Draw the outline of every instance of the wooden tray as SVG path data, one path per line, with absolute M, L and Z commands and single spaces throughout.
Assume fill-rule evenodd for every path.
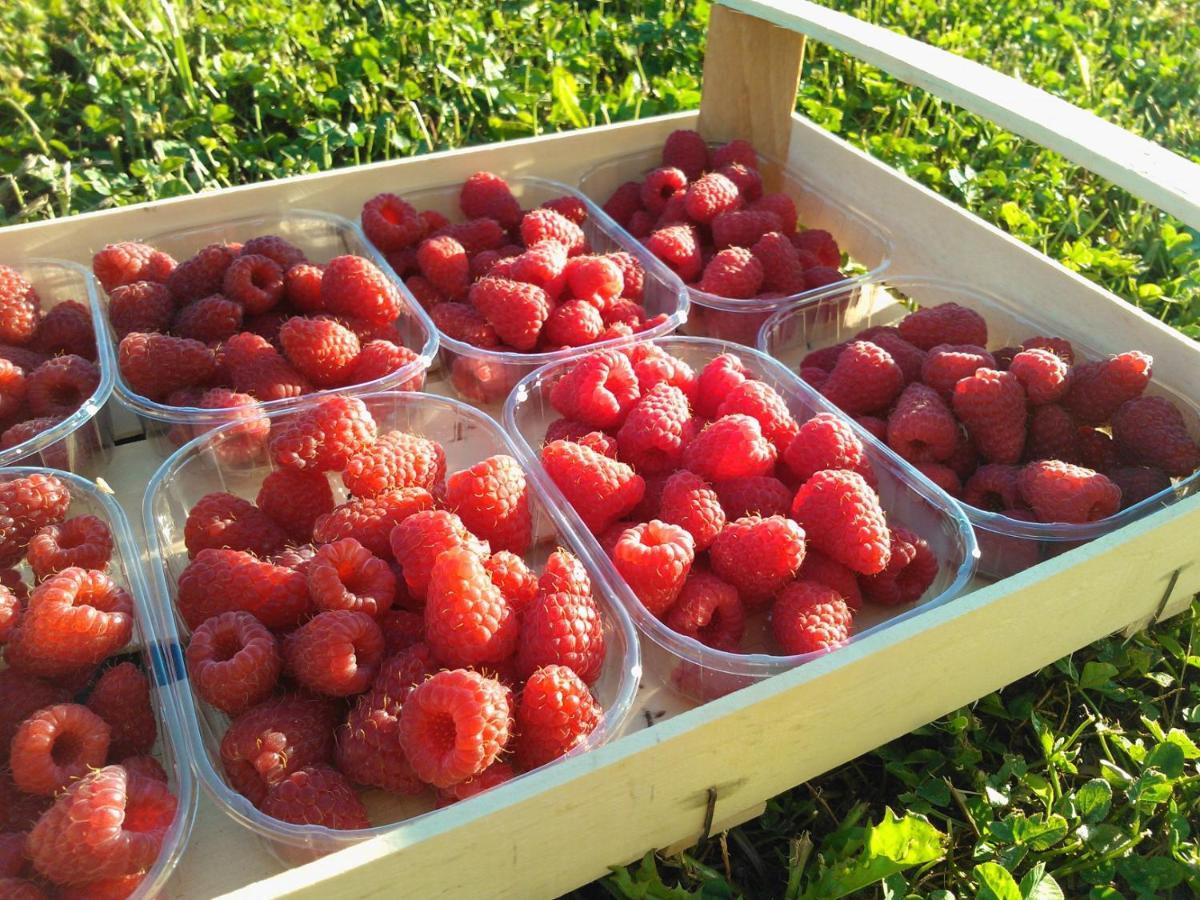
M 1115 630 L 1134 629 L 1184 610 L 1200 587 L 1200 496 L 1194 496 L 1109 535 L 793 671 L 692 710 L 668 704 L 655 684 L 642 685 L 642 713 L 629 734 L 591 753 L 311 864 L 284 872 L 259 842 L 203 799 L 190 847 L 169 888 L 177 896 L 311 897 L 388 895 L 529 897 L 561 894 L 657 847 L 689 843 L 757 813 L 766 799 L 975 699 Z M 404 192 L 457 180 L 477 170 L 534 174 L 569 182 L 603 159 L 658 146 L 676 128 L 697 127 L 710 139 L 749 137 L 761 150 L 802 170 L 834 199 L 865 211 L 894 233 L 894 273 L 941 275 L 1002 292 L 1021 271 L 1026 304 L 1048 325 L 1092 322 L 1094 345 L 1110 353 L 1134 347 L 1154 354 L 1156 373 L 1200 397 L 1200 347 L 1131 306 L 793 113 L 805 32 L 1052 148 L 1200 228 L 1200 167 L 1004 75 L 810 3 L 725 0 L 712 11 L 701 111 L 330 172 L 1 230 L 0 260 L 40 254 L 88 262 L 94 249 L 116 240 L 298 205 L 356 217 L 361 201 L 381 190 Z M 120 446 L 105 477 L 138 523 L 141 495 L 157 460 L 147 443 Z

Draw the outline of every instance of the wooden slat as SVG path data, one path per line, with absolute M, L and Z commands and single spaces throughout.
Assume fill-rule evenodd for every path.
M 1048 93 L 967 59 L 806 0 L 721 0 L 722 5 L 814 38 L 983 117 L 1059 153 L 1196 228 L 1200 228 L 1200 166 Z
M 711 9 L 703 75 L 703 89 L 698 129 L 707 139 L 725 141 L 737 138 L 750 140 L 758 150 L 775 159 L 786 158 L 791 133 L 790 116 L 794 109 L 804 50 L 804 36 L 775 26 L 763 20 L 720 6 Z

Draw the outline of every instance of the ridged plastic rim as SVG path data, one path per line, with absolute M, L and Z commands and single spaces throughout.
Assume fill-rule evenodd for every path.
M 1182 499 L 1180 492 L 1187 492 L 1200 481 L 1200 469 L 1156 493 L 1109 517 L 1083 524 L 1029 522 L 1010 518 L 999 513 L 984 510 L 959 500 L 953 501 L 965 510 L 968 518 L 974 526 L 1002 536 L 1049 542 L 1075 542 L 1091 540 L 1109 533 L 1150 513 L 1154 508 L 1168 505 Z M 980 301 L 983 307 L 990 305 L 999 306 L 1007 315 L 1026 323 L 1034 332 L 1041 327 L 1016 307 L 994 294 L 950 279 L 911 275 L 868 279 L 857 287 L 896 287 L 901 289 L 927 287 L 968 295 Z M 757 343 L 759 350 L 768 356 L 774 352 L 774 335 L 794 317 L 813 311 L 815 304 L 800 304 L 779 310 L 760 327 Z M 1071 339 L 1071 345 L 1082 350 L 1089 359 L 1101 358 L 1106 355 L 1084 342 Z M 1172 398 L 1187 407 L 1200 419 L 1200 405 L 1171 389 Z
M 180 658 L 170 687 L 188 731 L 184 747 L 205 788 L 223 810 L 241 824 L 269 840 L 280 841 L 294 847 L 324 849 L 334 845 L 348 846 L 427 819 L 442 810 L 432 810 L 396 822 L 364 829 L 340 830 L 320 826 L 286 823 L 263 814 L 247 798 L 228 787 L 214 767 L 203 742 L 199 716 L 186 671 Z M 147 535 L 152 537 L 151 552 L 152 583 L 158 608 L 171 624 L 171 633 L 178 647 L 182 647 L 174 620 L 174 599 L 167 580 L 165 558 L 168 553 L 153 510 L 159 496 L 188 458 L 200 453 L 222 433 L 240 426 L 237 421 L 223 424 L 195 438 L 176 450 L 155 473 L 143 498 L 143 521 Z M 513 441 L 492 417 L 458 400 L 416 392 L 389 391 L 357 396 L 365 402 L 396 399 L 410 404 L 438 406 L 468 418 L 492 433 L 525 470 L 529 485 L 561 537 L 590 569 L 599 586 L 608 583 L 551 498 L 545 494 L 535 473 L 529 471 Z M 597 588 L 606 613 L 626 645 L 616 699 L 605 708 L 600 727 L 566 756 L 580 755 L 617 737 L 631 714 L 641 678 L 642 665 L 639 636 L 624 606 Z M 277 409 L 266 413 L 271 418 L 295 414 L 298 409 Z M 511 779 L 515 783 L 542 771 L 556 761 Z
M 760 678 L 777 674 L 834 651 L 820 651 L 785 656 L 762 653 L 739 653 L 717 650 L 672 630 L 646 609 L 608 560 L 595 537 L 589 532 L 555 483 L 545 473 L 536 454 L 523 435 L 517 421 L 517 409 L 535 393 L 539 382 L 576 361 L 571 360 L 543 367 L 522 379 L 510 394 L 503 410 L 504 427 L 513 437 L 526 471 L 532 471 L 541 491 L 565 511 L 576 540 L 590 549 L 593 568 L 602 572 L 612 593 L 616 594 L 629 611 L 640 631 L 661 647 L 681 659 L 724 674 Z M 835 414 L 853 428 L 872 456 L 883 456 L 899 473 L 902 481 L 955 525 L 956 535 L 963 549 L 963 558 L 951 583 L 937 596 L 851 636 L 851 643 L 945 605 L 963 593 L 974 575 L 979 553 L 974 533 L 962 509 L 948 495 L 775 360 L 751 348 L 713 338 L 674 336 L 652 340 L 632 340 L 626 344 L 654 343 L 668 352 L 673 344 L 711 349 L 714 356 L 727 353 L 750 359 L 792 389 L 817 410 Z
M 116 363 L 111 343 L 102 337 L 107 335 L 105 317 L 99 308 L 94 277 L 87 269 L 75 263 L 55 258 L 34 257 L 25 260 L 24 266 L 56 267 L 70 272 L 82 280 L 85 295 L 80 302 L 86 302 L 91 316 L 97 351 L 97 361 L 101 377 L 97 388 L 78 409 L 58 423 L 21 443 L 0 452 L 0 466 L 6 466 L 37 454 L 68 437 L 95 418 L 114 392 Z
M 258 407 L 265 412 L 298 408 L 304 401 L 342 394 L 358 395 L 394 389 L 429 369 L 437 353 L 438 333 L 428 315 L 356 223 L 343 217 L 321 211 L 298 208 L 282 212 L 268 211 L 231 220 L 174 229 L 146 237 L 144 241 L 152 246 L 155 241 L 185 232 L 223 225 L 234 227 L 266 218 L 273 218 L 283 221 L 296 218 L 314 219 L 350 233 L 364 250 L 353 254 L 366 257 L 387 276 L 425 335 L 416 359 L 396 371 L 368 382 L 317 391 L 294 398 L 258 402 Z M 132 391 L 120 375 L 114 347 L 119 343 L 108 319 L 106 305 L 102 308 L 98 293 L 93 292 L 94 307 L 98 312 L 115 376 L 115 393 L 118 400 L 135 414 L 169 424 L 220 425 L 240 408 L 201 409 L 189 406 L 171 406 L 153 401 Z
M 168 835 L 174 841 L 168 846 L 165 840 L 154 865 L 148 871 L 133 896 L 139 898 L 155 897 L 161 892 L 186 849 L 197 811 L 196 788 L 189 760 L 188 742 L 183 732 L 181 714 L 171 682 L 175 668 L 172 661 L 179 651 L 178 637 L 172 624 L 161 622 L 155 612 L 144 575 L 141 554 L 125 514 L 110 492 L 79 475 L 48 467 L 9 467 L 0 472 L 0 481 L 6 482 L 36 474 L 51 475 L 66 483 L 73 494 L 83 494 L 103 508 L 114 538 L 115 548 L 121 558 L 135 606 L 145 652 L 152 669 L 147 674 L 155 683 L 154 693 L 167 734 L 163 739 L 169 741 L 177 786 L 177 810 Z

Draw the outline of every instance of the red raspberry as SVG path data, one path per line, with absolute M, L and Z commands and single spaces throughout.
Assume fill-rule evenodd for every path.
M 271 518 L 249 501 L 231 494 L 221 492 L 205 495 L 191 508 L 185 524 L 184 536 L 190 559 L 206 548 L 227 548 L 245 551 L 264 558 L 280 550 L 287 541 L 287 535 Z
M 771 611 L 771 628 L 775 641 L 785 655 L 796 655 L 833 649 L 847 642 L 853 627 L 851 609 L 835 590 L 821 583 L 809 581 L 797 581 L 786 586 L 780 594 Z
M 186 663 L 192 687 L 201 699 L 232 716 L 266 700 L 274 690 L 282 668 L 282 658 L 276 637 L 251 614 L 239 611 L 228 611 L 205 620 L 193 633 L 186 650 Z
M 384 649 L 383 635 L 376 621 L 368 614 L 344 609 L 334 609 L 320 612 L 286 637 L 283 642 L 283 655 L 286 672 L 304 687 L 318 694 L 340 697 L 360 693 L 370 685 L 383 659 Z
M 558 548 L 551 553 L 547 560 L 540 578 L 535 579 L 537 584 L 537 591 L 544 595 L 555 593 L 564 593 L 590 600 L 592 593 L 591 581 L 586 569 L 578 558 L 568 550 Z
M 632 254 L 622 251 L 607 253 L 604 258 L 616 266 L 622 277 L 622 284 L 621 297 L 640 303 L 643 301 L 645 273 L 643 266 Z
M 942 344 L 934 347 L 929 350 L 922 365 L 920 377 L 925 384 L 934 389 L 948 402 L 952 396 L 955 386 L 959 380 L 974 375 L 980 368 L 995 369 L 995 361 L 993 355 L 981 347 L 972 345 L 958 345 Z
M 962 481 L 953 468 L 941 463 L 918 463 L 913 466 L 939 488 L 955 499 L 960 499 L 962 494 Z
M 375 556 L 387 559 L 390 555 L 389 536 L 394 528 L 410 516 L 433 508 L 433 498 L 429 492 L 421 488 L 402 488 L 383 492 L 373 497 L 351 499 L 316 520 L 313 530 L 313 540 L 322 543 L 328 543 L 347 537 L 354 537 Z
M 627 529 L 612 550 L 612 557 L 615 567 L 629 585 L 634 594 L 652 615 L 662 618 L 674 602 L 689 572 L 695 556 L 695 545 L 691 534 L 682 527 L 656 520 Z
M 383 252 L 399 250 L 414 244 L 425 235 L 425 224 L 413 207 L 396 194 L 382 193 L 370 199 L 363 206 L 360 217 L 363 230 L 370 241 Z
M 959 426 L 950 409 L 933 388 L 914 382 L 903 390 L 887 420 L 887 443 L 903 458 L 915 464 L 945 460 L 953 454 L 958 442 Z
M 508 184 L 501 176 L 488 172 L 477 172 L 466 179 L 461 188 L 459 198 L 459 205 L 463 215 L 469 219 L 484 217 L 495 219 L 505 228 L 515 228 L 521 223 L 522 211 Z
M 272 457 L 279 465 L 316 471 L 341 470 L 354 455 L 374 442 L 377 431 L 375 420 L 363 402 L 355 397 L 333 396 L 292 415 L 271 438 L 270 449 Z
M 506 550 L 519 554 L 526 553 L 532 538 L 532 522 L 525 473 L 516 460 L 506 455 L 496 455 L 451 475 L 446 481 L 446 506 L 458 514 L 466 527 L 477 536 L 489 543 L 494 550 Z
M 1120 488 L 1105 476 L 1091 470 L 1059 461 L 1045 460 L 1031 463 L 1023 468 L 1017 480 L 1021 496 L 1033 511 L 1038 520 L 1043 522 L 1084 523 L 1107 518 L 1118 511 L 1121 501 Z
M 45 527 L 62 522 L 66 517 L 71 501 L 70 489 L 54 475 L 35 474 L 0 482 L 0 565 L 12 565 L 23 555 L 32 536 Z
M 40 581 L 68 567 L 75 566 L 91 569 L 105 569 L 111 556 L 113 544 L 112 534 L 105 522 L 96 516 L 86 515 L 72 518 L 61 524 L 49 525 L 39 531 L 30 541 L 28 549 L 28 561 L 36 579 Z
M 572 196 L 562 196 L 545 201 L 539 205 L 543 208 L 554 210 L 578 225 L 582 225 L 588 217 L 587 207 L 582 199 Z
M 371 340 L 363 345 L 347 376 L 347 384 L 362 385 L 393 374 L 417 362 L 419 358 L 417 353 L 410 349 L 387 340 Z M 410 380 L 398 386 L 398 390 L 420 390 L 424 385 L 424 370 L 419 368 Z
M 123 662 L 103 672 L 88 696 L 87 707 L 107 723 L 111 730 L 110 754 L 113 759 L 150 753 L 158 733 L 150 695 L 150 686 L 145 674 L 131 662 Z
M 164 840 L 175 819 L 177 801 L 166 785 L 154 779 L 129 775 L 122 766 L 108 766 L 89 773 L 69 786 L 35 825 L 28 837 L 27 853 L 37 871 L 57 884 L 72 885 L 124 877 L 149 869 L 157 860 Z
M 483 772 L 503 750 L 512 731 L 510 691 L 499 682 L 469 670 L 458 669 L 439 672 L 419 685 L 409 694 L 400 712 L 400 742 L 416 774 L 424 781 L 439 787 L 448 787 Z
M 499 346 L 499 340 L 492 325 L 472 307 L 462 303 L 447 302 L 438 304 L 431 312 L 431 317 L 438 330 L 448 337 L 477 347 L 494 348 Z
M 887 351 L 871 342 L 854 341 L 846 345 L 838 356 L 836 364 L 821 389 L 822 394 L 846 412 L 853 414 L 868 414 L 886 410 L 904 387 L 904 373 Z
M 656 217 L 643 209 L 639 209 L 630 216 L 626 227 L 630 234 L 640 240 L 649 236 L 656 226 Z M 640 190 L 638 203 L 640 203 Z
M 744 604 L 752 608 L 761 607 L 785 584 L 794 577 L 804 558 L 806 542 L 805 530 L 784 516 L 747 516 L 728 523 L 710 548 L 710 560 L 715 574 L 736 588 Z
M 1070 371 L 1068 364 L 1049 350 L 1031 349 L 1020 352 L 1013 357 L 1008 370 L 1019 378 L 1024 388 L 1030 404 L 1036 406 L 1058 402 L 1065 394 L 1068 388 Z
M 763 434 L 758 421 L 749 415 L 734 414 L 720 417 L 703 429 L 685 448 L 682 462 L 684 467 L 711 481 L 768 474 L 773 469 L 777 453 L 774 446 Z
M 963 502 L 980 509 L 992 511 L 1004 511 L 1022 506 L 1017 480 L 1021 468 L 1014 465 L 988 464 L 979 467 L 966 483 L 963 492 Z
M 345 538 L 321 547 L 305 569 L 309 593 L 318 610 L 346 610 L 364 613 L 376 619 L 392 605 L 396 590 L 396 578 L 387 562 L 374 556 L 354 538 Z
M 670 476 L 663 486 L 656 518 L 681 527 L 692 536 L 696 554 L 707 550 L 725 525 L 726 516 L 717 492 L 700 476 L 681 470 Z
M 515 758 L 521 769 L 533 769 L 566 755 L 585 740 L 599 725 L 603 712 L 582 680 L 567 666 L 552 665 L 539 668 L 530 675 L 520 695 L 515 712 Z
M 390 323 L 402 315 L 404 308 L 399 292 L 388 277 L 367 259 L 352 255 L 342 255 L 330 260 L 326 265 L 321 284 L 321 302 L 326 311 L 338 316 L 359 318 L 371 323 L 380 324 Z
M 294 398 L 311 391 L 312 387 L 283 357 L 269 341 L 260 335 L 244 332 L 229 339 L 222 347 L 221 363 L 236 391 L 248 394 L 262 401 L 268 401 Z
M 727 353 L 722 353 L 707 363 L 696 379 L 695 402 L 696 413 L 705 418 L 717 418 L 718 408 L 729 394 L 749 377 L 745 366 L 737 357 Z
M 320 765 L 299 769 L 290 773 L 269 789 L 260 806 L 263 813 L 281 821 L 302 825 L 315 825 L 338 830 L 368 829 L 370 825 L 366 810 L 354 789 L 342 774 L 329 766 Z
M 311 313 L 322 311 L 321 283 L 323 276 L 323 270 L 320 266 L 305 263 L 288 268 L 285 273 L 285 297 L 289 304 L 300 312 Z
M 470 264 L 466 251 L 460 243 L 448 235 L 430 237 L 422 242 L 417 251 L 417 260 L 422 274 L 442 296 L 456 300 L 462 300 L 466 295 L 471 282 L 470 273 Z
M 990 462 L 1012 464 L 1020 460 L 1026 437 L 1026 397 L 1020 381 L 1015 374 L 985 368 L 966 378 L 961 379 L 955 386 L 952 403 L 955 414 L 966 427 L 980 454 Z
M 873 603 L 890 606 L 911 603 L 920 599 L 936 577 L 939 569 L 938 561 L 925 540 L 913 532 L 897 525 L 891 529 L 892 556 L 886 569 L 878 574 L 862 578 L 860 582 L 863 597 Z
M 1181 412 L 1170 400 L 1156 396 L 1144 396 L 1129 400 L 1122 404 L 1112 416 L 1112 433 L 1118 452 L 1127 461 L 1160 469 L 1170 476 L 1186 477 L 1200 467 L 1200 445 L 1191 437 Z
M 438 791 L 438 800 L 435 808 L 440 809 L 471 798 L 487 791 L 516 777 L 517 771 L 507 762 L 495 762 L 478 775 L 464 781 Z
M 786 235 L 780 232 L 771 232 L 764 235 L 752 245 L 753 257 L 759 261 L 763 271 L 761 289 L 788 295 L 799 293 L 805 290 L 804 266 L 796 249 Z
M 176 266 L 175 260 L 168 255 L 145 244 L 133 242 L 124 242 L 107 245 L 93 256 L 92 267 L 93 272 L 105 291 L 111 294 L 117 287 L 141 281 L 164 283 Z
M 718 250 L 728 247 L 752 248 L 765 234 L 782 231 L 783 224 L 773 211 L 758 209 L 760 210 L 738 210 L 721 213 L 712 220 L 711 225 L 714 246 Z
M 319 318 L 293 317 L 285 322 L 280 331 L 280 338 L 286 358 L 298 372 L 319 387 L 334 387 L 348 383 L 350 373 L 360 352 L 360 343 L 354 333 L 334 320 Z
M 197 341 L 160 334 L 148 334 L 133 332 L 122 338 L 118 350 L 118 366 L 120 373 L 132 391 L 149 399 L 160 401 L 176 390 L 188 387 L 203 385 L 212 379 L 217 369 L 212 349 Z
M 662 166 L 675 168 L 683 172 L 688 180 L 693 180 L 700 177 L 703 172 L 710 168 L 708 147 L 703 138 L 698 132 L 688 129 L 679 129 L 669 134 L 664 143 L 662 151 Z
M 754 211 L 762 211 L 773 213 L 778 219 L 780 223 L 780 232 L 787 237 L 794 234 L 796 230 L 798 215 L 794 201 L 788 195 L 781 193 L 768 193 L 757 200 L 749 207 Z M 832 265 L 835 267 L 840 264 L 840 259 Z
M 30 794 L 52 795 L 92 769 L 103 765 L 110 745 L 110 728 L 103 718 L 83 705 L 64 703 L 44 708 L 25 719 L 16 730 L 11 743 L 10 765 L 14 782 L 20 790 Z
M 1075 363 L 1075 354 L 1071 343 L 1065 339 L 1045 336 L 1036 336 L 1023 341 L 1021 345 L 1021 350 L 1041 349 L 1048 350 L 1056 355 L 1070 366 Z
M 586 683 L 593 684 L 600 676 L 605 656 L 605 644 L 602 618 L 590 594 L 581 594 L 576 591 L 547 591 L 548 585 L 542 585 L 536 598 L 523 612 L 516 660 L 517 674 L 525 679 L 540 667 L 550 665 L 567 665 Z
M 627 227 L 634 214 L 642 210 L 641 191 L 641 183 L 634 181 L 628 181 L 621 184 L 605 202 L 601 208 L 622 227 Z
M 273 235 L 265 235 L 248 240 L 242 245 L 241 256 L 247 256 L 258 255 L 267 257 L 277 263 L 285 272 L 295 266 L 308 263 L 305 253 L 289 241 L 279 236 Z
M 357 497 L 368 497 L 399 488 L 419 487 L 432 492 L 438 489 L 445 477 L 445 452 L 437 442 L 407 432 L 391 431 L 380 436 L 378 440 L 349 457 L 343 468 L 342 479 L 348 491 Z
M 693 283 L 700 275 L 703 268 L 703 261 L 699 237 L 693 226 L 685 224 L 675 224 L 660 228 L 649 235 L 645 240 L 646 249 L 670 268 L 673 273 L 686 283 Z
M 875 492 L 859 474 L 845 470 L 828 470 L 815 473 L 800 487 L 793 501 L 792 514 L 804 529 L 812 546 L 858 573 L 866 575 L 876 574 L 886 568 L 890 554 L 889 534 L 884 515 Z
M 738 163 L 752 169 L 757 169 L 758 165 L 757 153 L 749 141 L 742 139 L 735 139 L 713 150 L 711 158 L 711 167 L 716 168 L 733 163 Z
M 921 349 L 927 351 L 940 344 L 987 346 L 987 324 L 977 312 L 954 303 L 944 303 L 934 306 L 926 307 L 908 315 L 899 322 L 900 337 Z
M 95 364 L 75 355 L 67 355 L 51 358 L 29 374 L 25 380 L 26 400 L 34 417 L 65 417 L 77 410 L 99 387 L 101 377 L 99 369 Z
M 36 677 L 23 674 L 10 668 L 0 670 L 0 767 L 7 762 L 12 737 L 21 723 L 39 709 L 69 700 L 69 696 L 65 688 L 53 685 Z M 4 817 L 0 812 L 0 828 L 5 828 Z
M 0 433 L 0 449 L 10 449 L 38 436 L 63 420 L 56 417 L 48 417 L 28 420 L 14 425 Z M 70 455 L 65 444 L 60 441 L 40 451 L 41 458 L 46 465 L 64 469 L 70 469 Z
M 741 197 L 745 203 L 751 203 L 763 196 L 763 184 L 761 175 L 756 169 L 739 162 L 731 162 L 714 169 L 717 173 L 723 175 L 735 184 Z
M 782 455 L 782 459 L 799 481 L 805 481 L 817 472 L 826 469 L 846 469 L 857 472 L 870 483 L 874 483 L 875 477 L 863 444 L 850 425 L 841 418 L 831 413 L 818 413 L 800 426 L 794 438 Z
M 654 474 L 670 472 L 678 468 L 684 449 L 694 434 L 695 427 L 691 417 L 687 398 L 679 388 L 660 382 L 642 396 L 633 407 L 617 434 L 618 451 L 622 459 L 644 474 Z
M 710 223 L 718 214 L 738 209 L 742 206 L 743 201 L 736 184 L 720 173 L 710 172 L 691 182 L 686 190 L 684 203 L 687 214 L 692 221 L 704 224 Z
M 284 269 L 268 256 L 243 254 L 233 261 L 225 271 L 221 286 L 221 292 L 232 301 L 240 304 L 248 315 L 260 314 L 273 309 L 284 296 Z
M 1027 426 L 1027 436 L 1023 456 L 1024 460 L 1055 459 L 1075 463 L 1080 462 L 1079 428 L 1068 413 L 1056 403 L 1035 407 L 1031 410 Z
M 745 611 L 736 588 L 712 574 L 704 571 L 695 570 L 690 573 L 665 621 L 671 629 L 715 649 L 737 653 L 745 628 Z
M 991 352 L 995 364 L 990 367 L 1002 371 L 1008 371 L 1013 358 L 1021 351 L 1020 347 L 1007 346 L 995 350 Z
M 264 478 L 256 498 L 257 507 L 294 540 L 302 542 L 311 540 L 316 520 L 334 509 L 334 497 L 326 475 L 322 472 L 281 468 L 271 472 Z
M 667 199 L 655 221 L 654 227 L 661 229 L 669 225 L 683 225 L 690 224 L 686 208 L 686 191 L 681 190 Z
M 434 230 L 433 235 L 447 235 L 458 241 L 470 255 L 490 249 L 498 249 L 507 243 L 508 233 L 496 220 L 486 217 L 480 217 L 463 223 L 449 224 Z M 428 213 L 421 213 L 425 217 Z
M 244 551 L 224 549 L 205 549 L 200 551 L 179 576 L 176 603 L 177 609 L 187 626 L 194 629 L 211 616 L 228 611 L 243 610 L 252 613 L 270 629 L 285 629 L 294 627 L 309 613 L 310 604 L 304 575 L 291 569 L 261 560 Z
M 567 249 L 556 240 L 547 240 L 534 245 L 518 255 L 498 262 L 492 266 L 487 274 L 534 285 L 544 290 L 551 301 L 558 299 L 562 292 L 567 279 L 566 272 L 568 264 Z
M 715 254 L 707 264 L 697 285 L 698 289 L 707 293 L 730 298 L 747 298 L 755 296 L 764 282 L 764 269 L 762 264 L 751 251 L 741 247 L 728 247 Z
M 216 294 L 193 302 L 182 308 L 175 316 L 172 327 L 179 336 L 207 343 L 212 343 L 226 340 L 242 330 L 244 313 L 242 306 L 220 294 Z M 144 327 L 130 330 L 146 330 Z
M 541 208 L 526 213 L 520 222 L 520 233 L 522 241 L 526 247 L 531 247 L 545 240 L 553 240 L 563 245 L 567 250 L 569 256 L 575 256 L 584 251 L 588 243 L 580 226 L 554 210 Z
M 809 254 L 816 259 L 818 266 L 836 270 L 841 266 L 841 251 L 836 241 L 829 232 L 821 229 L 804 229 L 796 233 L 789 235 L 791 241 L 798 251 Z
M 977 451 L 973 442 L 965 430 L 960 430 L 958 445 L 953 455 L 945 461 L 948 466 L 954 470 L 959 477 L 964 479 L 970 476 L 980 463 Z
M 429 576 L 425 614 L 426 642 L 438 660 L 449 667 L 496 665 L 505 662 L 515 651 L 519 633 L 519 624 L 515 610 L 508 604 L 502 592 L 492 581 L 479 554 L 470 548 L 461 545 L 444 551 L 437 556 Z
M 45 362 L 48 357 L 41 353 L 27 348 L 8 345 L 0 343 L 0 358 L 5 360 L 27 372 L 32 371 Z
M 435 563 L 440 554 L 451 549 L 464 548 L 481 557 L 488 555 L 489 547 L 469 531 L 458 516 L 445 510 L 426 510 L 409 516 L 394 527 L 390 536 L 390 547 L 395 560 L 402 566 L 405 583 L 414 598 L 422 599 L 426 597 Z
M 666 383 L 680 389 L 691 401 L 696 393 L 696 375 L 688 364 L 682 360 L 667 353 L 654 343 L 640 342 L 622 350 L 629 358 L 632 364 L 640 392 L 644 394 L 659 383 Z
M 94 330 L 90 312 L 87 306 L 75 300 L 62 300 L 51 308 L 41 320 L 31 347 L 48 355 L 73 354 L 94 362 L 97 355 Z
M 831 372 L 836 364 L 838 358 L 848 342 L 817 349 L 810 352 L 802 359 L 800 365 L 800 369 L 819 369 Z
M 23 610 L 23 605 L 16 595 L 7 587 L 0 586 L 0 646 L 2 646 L 16 633 Z
M 22 832 L 0 833 L 0 879 L 16 878 L 26 867 L 25 847 L 27 835 Z M 4 889 L 4 882 L 0 880 L 0 890 Z M 10 894 L 0 894 L 8 898 Z
M 1078 430 L 1080 464 L 1096 471 L 1107 471 L 1120 465 L 1120 461 L 1114 439 L 1106 433 L 1093 428 L 1083 427 Z
M 759 381 L 746 380 L 732 389 L 718 407 L 717 416 L 722 417 L 737 414 L 749 415 L 758 421 L 765 437 L 773 443 L 780 453 L 784 452 L 791 444 L 799 428 L 784 399 L 769 384 Z
M 809 547 L 797 576 L 799 581 L 817 582 L 833 589 L 845 602 L 852 611 L 857 611 L 862 607 L 863 599 L 857 575 L 847 567 L 814 549 Z
M 247 710 L 233 719 L 220 744 L 221 761 L 232 787 L 257 805 L 261 804 L 271 787 L 292 773 L 306 767 L 330 762 L 334 749 L 334 730 L 340 717 L 340 705 L 325 699 L 302 694 L 290 694 L 272 698 Z
M 58 677 L 97 664 L 126 645 L 132 636 L 133 605 L 129 594 L 102 572 L 75 568 L 68 568 L 46 580 L 32 593 L 18 633 L 6 648 L 6 659 L 11 666 L 28 673 L 45 677 Z
M 628 465 L 605 457 L 587 447 L 561 440 L 544 445 L 540 458 L 546 473 L 559 488 L 591 532 L 597 534 L 632 510 L 641 501 L 645 488 L 645 481 Z
M 422 613 L 405 608 L 392 608 L 380 614 L 378 621 L 385 640 L 385 656 L 390 656 L 424 640 L 424 618 Z M 402 587 L 400 602 L 407 606 L 413 603 L 407 592 L 407 588 L 403 586 L 403 579 L 398 567 L 393 565 L 392 569 L 398 585 Z
M 520 557 L 508 551 L 499 551 L 484 560 L 483 566 L 492 582 L 500 591 L 508 605 L 518 613 L 532 602 L 538 591 L 538 577 L 533 574 Z M 590 594 L 590 583 L 588 589 Z
M 469 300 L 491 324 L 500 340 L 517 350 L 525 351 L 532 350 L 537 343 L 539 334 L 550 313 L 550 303 L 544 291 L 536 286 L 504 279 L 487 277 L 470 286 Z
M 589 355 L 577 363 L 553 385 L 550 395 L 551 405 L 563 415 L 595 429 L 613 429 L 620 425 L 640 396 L 637 376 L 627 356 L 615 351 L 604 351 Z
M 7 360 L 0 360 L 0 420 L 7 420 L 24 412 L 23 408 L 27 389 L 25 371 Z
M 669 166 L 663 166 L 648 173 L 642 183 L 640 189 L 640 200 L 645 209 L 652 214 L 661 214 L 672 197 L 685 191 L 688 184 L 688 176 L 680 169 Z
M 721 480 L 714 485 L 727 521 L 751 515 L 766 517 L 774 515 L 787 515 L 794 492 L 778 479 L 770 476 L 755 476 Z
M 1106 475 L 1121 489 L 1121 509 L 1125 509 L 1172 487 L 1171 479 L 1166 473 L 1159 469 L 1148 467 L 1129 466 L 1110 470 Z
M 550 315 L 545 324 L 543 335 L 545 341 L 551 345 L 571 347 L 582 346 L 595 342 L 603 329 L 604 323 L 600 313 L 593 305 L 582 300 L 572 300 L 558 306 Z
M 872 342 L 887 351 L 903 372 L 905 383 L 921 380 L 923 368 L 927 354 L 901 338 L 893 330 L 869 329 L 860 334 L 857 339 Z
M 604 311 L 622 295 L 624 290 L 624 278 L 621 267 L 618 262 L 607 256 L 585 256 L 573 257 L 565 266 L 564 273 L 571 292 L 575 298 L 586 301 L 600 311 Z
M 224 276 L 238 255 L 238 249 L 226 244 L 212 244 L 203 248 L 190 258 L 174 267 L 164 282 L 178 306 L 222 291 L 233 299 L 241 300 L 223 289 Z

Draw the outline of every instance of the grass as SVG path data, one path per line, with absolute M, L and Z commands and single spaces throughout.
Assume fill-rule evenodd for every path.
M 8 224 L 439 149 L 696 107 L 708 5 L 671 0 L 387 3 L 383 0 L 197 0 L 9 0 L 0 11 L 0 221 Z M 646 859 L 579 893 L 651 898 L 748 896 L 806 898 L 853 895 L 945 898 L 1157 897 L 1200 893 L 1200 751 L 1199 606 L 1129 641 L 1107 639 L 771 801 L 765 816 L 678 857 Z M 1059 157 L 839 54 L 811 47 L 798 106 L 809 117 L 1185 332 L 1200 339 L 1200 234 Z M 1188 0 L 837 0 L 836 6 L 1010 72 L 1194 159 L 1200 158 L 1200 25 Z

